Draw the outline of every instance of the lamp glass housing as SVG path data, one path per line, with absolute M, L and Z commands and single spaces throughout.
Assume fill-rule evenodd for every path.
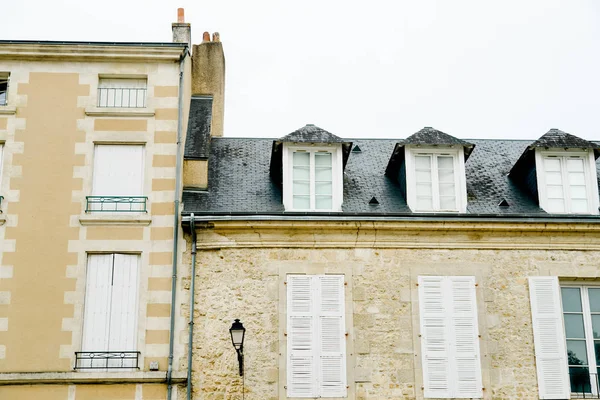
M 245 333 L 245 329 L 243 325 L 239 319 L 235 319 L 235 320 L 230 329 L 230 333 L 233 346 L 236 350 L 240 350 L 243 346 Z

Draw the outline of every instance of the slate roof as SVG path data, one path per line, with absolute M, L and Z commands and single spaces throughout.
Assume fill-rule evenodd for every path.
M 210 135 L 212 116 L 212 105 L 213 101 L 212 97 L 205 97 L 195 96 L 191 98 L 190 108 L 184 153 L 184 158 L 191 159 L 206 159 L 209 155 L 211 138 Z
M 281 188 L 270 176 L 271 152 L 274 139 L 248 138 L 212 138 L 209 162 L 209 186 L 206 192 L 183 191 L 184 215 L 193 212 L 197 215 L 218 214 L 280 214 L 284 213 Z M 507 175 L 520 156 L 531 144 L 532 140 L 494 140 L 475 139 L 468 141 L 476 146 L 466 165 L 467 193 L 468 199 L 467 214 L 481 214 L 495 216 L 506 214 L 525 216 L 547 215 L 538 205 L 536 198 L 516 185 Z M 351 152 L 344 175 L 343 214 L 396 215 L 411 213 L 397 180 L 384 174 L 389 160 L 398 140 L 392 139 L 353 139 L 354 145 L 360 148 L 362 152 Z M 374 196 L 379 205 L 368 205 Z M 509 204 L 508 208 L 498 205 L 504 200 Z M 324 213 L 312 213 L 317 216 Z
M 314 143 L 343 143 L 347 141 L 323 129 L 312 124 L 308 124 L 303 127 L 277 140 L 277 141 L 282 142 Z
M 594 143 L 570 134 L 555 128 L 551 129 L 536 141 L 532 143 L 529 147 L 534 148 L 591 148 L 596 149 L 599 147 Z

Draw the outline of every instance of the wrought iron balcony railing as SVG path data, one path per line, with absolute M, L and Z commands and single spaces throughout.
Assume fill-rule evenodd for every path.
M 98 88 L 98 107 L 123 108 L 142 108 L 146 107 L 146 96 L 147 88 Z
M 99 351 L 95 352 L 75 352 L 76 359 L 74 368 L 75 370 L 90 369 L 139 369 L 139 358 L 141 353 L 137 351 L 120 351 L 114 352 Z
M 147 212 L 147 196 L 86 196 L 86 213 L 97 212 Z
M 600 399 L 600 381 L 597 373 L 592 372 L 590 373 L 588 367 L 570 367 L 569 370 L 571 390 L 572 393 L 571 398 L 577 398 Z
M 2 206 L 2 202 L 4 199 L 4 197 L 0 195 L 0 213 L 2 213 L 1 206 Z

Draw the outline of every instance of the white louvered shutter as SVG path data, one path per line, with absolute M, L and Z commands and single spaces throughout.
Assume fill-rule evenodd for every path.
M 453 373 L 453 398 L 479 398 L 483 397 L 480 356 L 475 281 L 474 276 L 451 276 L 446 277 L 451 298 L 451 317 L 450 321 L 452 344 L 450 348 Z
M 318 388 L 316 381 L 316 360 L 317 350 L 315 341 L 316 337 L 316 324 L 314 300 L 315 294 L 314 281 L 312 276 L 298 275 L 287 275 L 287 355 L 288 359 L 287 366 L 287 397 L 304 397 L 309 398 L 317 396 Z
M 84 322 L 82 346 L 82 351 L 87 352 L 100 352 L 108 350 L 110 314 L 109 314 L 111 297 L 112 261 L 112 254 L 97 254 L 88 256 L 85 302 L 84 311 Z M 81 366 L 90 367 L 90 360 L 86 360 L 87 364 Z
M 319 318 L 319 341 L 320 345 L 319 374 L 319 397 L 346 397 L 346 366 L 344 306 L 344 277 L 340 275 L 321 275 L 314 277 L 318 283 L 319 302 L 318 306 Z
M 570 399 L 570 387 L 567 362 L 566 344 L 561 307 L 560 289 L 557 277 L 530 277 L 529 282 L 533 329 L 539 392 L 540 399 Z
M 434 276 L 418 276 L 420 313 L 421 347 L 423 371 L 424 393 L 425 398 L 452 398 L 450 384 L 449 335 L 448 318 L 449 306 L 444 277 Z

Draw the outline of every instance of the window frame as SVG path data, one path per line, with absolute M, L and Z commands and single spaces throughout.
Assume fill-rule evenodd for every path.
M 565 348 L 567 352 L 567 343 L 566 322 L 564 318 L 565 313 L 563 308 L 562 293 L 562 288 L 578 288 L 580 291 L 581 305 L 583 318 L 586 349 L 586 353 L 588 364 L 589 377 L 590 381 L 591 395 L 596 397 L 600 394 L 598 386 L 593 384 L 593 375 L 592 371 L 597 371 L 600 364 L 596 363 L 595 346 L 595 339 L 593 334 L 592 315 L 589 302 L 588 289 L 600 289 L 600 286 L 578 284 L 577 282 L 564 282 L 559 280 L 560 307 L 564 331 Z M 567 369 L 570 389 L 570 368 L 567 356 Z M 596 374 L 596 379 L 600 379 Z M 571 393 L 580 393 L 576 392 L 571 391 Z
M 594 156 L 594 152 L 586 149 L 582 150 L 572 150 L 556 149 L 542 150 L 536 149 L 535 153 L 536 171 L 536 175 L 538 190 L 538 198 L 540 206 L 545 211 L 551 214 L 576 214 L 583 215 L 587 214 L 598 215 L 599 199 L 596 168 L 596 164 Z M 546 157 L 559 157 L 562 159 L 569 157 L 579 157 L 583 159 L 586 190 L 587 194 L 588 208 L 587 212 L 571 212 L 571 196 L 567 196 L 569 188 L 568 182 L 565 178 L 567 171 L 563 167 L 563 163 L 561 160 L 561 172 L 563 180 L 563 189 L 565 205 L 565 211 L 561 212 L 549 211 L 548 202 L 548 198 L 544 160 Z
M 0 82 L 6 81 L 6 89 L 4 93 L 4 99 L 5 97 L 4 103 L 0 102 L 0 107 L 2 106 L 6 106 L 10 103 L 8 101 L 10 82 L 10 72 L 0 72 Z
M 407 191 L 407 203 L 410 209 L 414 212 L 421 212 L 425 213 L 438 212 L 465 213 L 467 204 L 466 182 L 464 158 L 464 148 L 460 146 L 437 147 L 437 148 L 414 146 L 405 146 L 406 175 Z M 456 205 L 456 209 L 444 209 L 440 208 L 439 182 L 437 173 L 438 169 L 435 169 L 436 174 L 433 173 L 433 165 L 437 166 L 437 157 L 443 155 L 452 156 L 455 176 L 454 177 Z M 427 209 L 419 207 L 416 193 L 416 162 L 415 158 L 420 155 L 427 155 L 436 158 L 431 161 L 432 169 L 432 209 Z
M 284 143 L 283 152 L 283 175 L 283 202 L 285 211 L 312 212 L 341 212 L 343 200 L 343 174 L 342 165 L 343 165 L 341 144 L 327 145 L 301 145 Z M 332 209 L 315 209 L 315 203 L 316 196 L 314 188 L 315 184 L 314 163 L 314 154 L 320 152 L 328 152 L 332 154 Z M 303 152 L 307 152 L 311 154 L 310 171 L 310 207 L 307 209 L 295 209 L 293 206 L 293 153 L 298 151 Z

